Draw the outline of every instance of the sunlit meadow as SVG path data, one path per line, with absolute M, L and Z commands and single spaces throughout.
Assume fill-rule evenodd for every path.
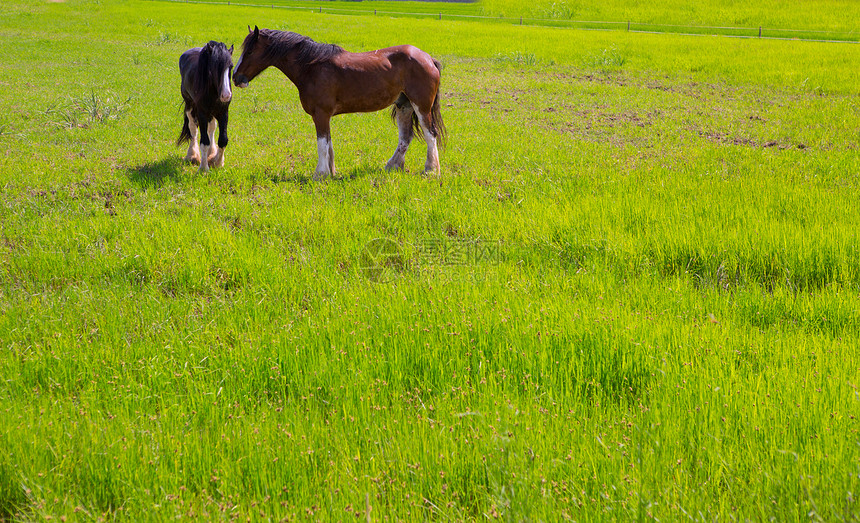
M 177 518 L 265 520 L 694 520 L 857 521 L 860 480 L 858 310 L 860 295 L 857 45 L 523 27 L 476 21 L 325 13 L 277 8 L 130 0 L 6 1 L 0 11 L 0 505 L 0 520 L 161 520 Z M 204 174 L 180 161 L 185 151 L 174 146 L 182 121 L 177 60 L 183 50 L 214 38 L 239 47 L 249 25 L 295 31 L 357 52 L 412 42 L 443 62 L 442 110 L 450 135 L 439 178 L 422 175 L 424 144 L 414 142 L 403 173 L 382 170 L 397 142 L 388 113 L 337 116 L 332 131 L 338 175 L 322 183 L 311 180 L 317 156 L 313 127 L 288 79 L 271 69 L 233 96 L 226 167 Z M 433 8 L 498 13 L 511 8 L 490 0 L 473 5 L 433 3 Z M 806 29 L 804 8 L 784 19 Z M 536 1 L 527 13 L 551 7 Z

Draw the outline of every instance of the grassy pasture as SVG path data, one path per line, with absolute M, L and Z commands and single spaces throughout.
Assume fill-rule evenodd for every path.
M 294 11 L 428 18 L 444 17 L 461 21 L 498 22 L 504 24 L 536 25 L 586 29 L 732 36 L 857 42 L 859 36 L 856 25 L 860 11 L 855 1 L 847 0 L 808 0 L 787 6 L 784 2 L 773 0 L 754 2 L 727 0 L 697 4 L 675 0 L 644 2 L 636 0 L 610 0 L 598 2 L 586 2 L 579 0 L 540 0 L 533 2 L 514 0 L 484 0 L 477 2 L 455 3 L 408 1 L 384 1 L 274 0 L 201 0 L 203 4 L 255 5 Z M 187 0 L 162 0 L 182 3 Z
M 858 5 L 848 0 L 813 0 L 788 4 L 777 0 L 763 0 L 755 2 L 747 2 L 739 0 L 717 0 L 704 3 L 696 3 L 677 0 L 661 0 L 653 2 L 641 2 L 634 0 L 609 0 L 598 2 L 588 2 L 584 0 L 540 0 L 532 2 L 522 2 L 515 0 L 481 0 L 479 4 L 482 13 L 491 16 L 591 20 L 613 21 L 663 25 L 757 27 L 803 30 L 831 31 L 845 33 L 856 32 Z
M 860 479 L 858 368 L 860 263 L 856 45 L 591 32 L 484 24 L 129 0 L 124 2 L 9 0 L 0 14 L 0 187 L 0 519 L 161 520 L 173 517 L 329 520 L 503 519 L 514 520 L 857 520 Z M 234 96 L 225 168 L 203 176 L 179 161 L 184 151 L 172 146 L 182 124 L 176 61 L 182 50 L 214 38 L 239 45 L 248 24 L 295 31 L 357 51 L 412 42 L 443 61 L 443 114 L 451 135 L 439 179 L 422 177 L 423 143 L 414 143 L 402 174 L 381 171 L 397 140 L 386 113 L 338 116 L 332 124 L 338 177 L 320 184 L 309 179 L 317 160 L 312 126 L 287 78 L 272 69 Z M 377 237 L 396 243 L 392 281 L 369 281 L 363 249 Z

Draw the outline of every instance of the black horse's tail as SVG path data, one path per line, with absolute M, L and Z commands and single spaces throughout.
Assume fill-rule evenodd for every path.
M 187 113 L 183 110 L 184 121 L 182 129 L 178 138 L 177 137 L 176 145 L 179 146 L 186 142 L 190 141 L 192 137 L 191 136 L 189 125 L 189 119 Z

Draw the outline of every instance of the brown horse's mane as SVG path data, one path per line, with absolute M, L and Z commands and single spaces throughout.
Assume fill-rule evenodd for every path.
M 288 53 L 294 52 L 295 61 L 299 66 L 303 67 L 329 59 L 344 52 L 343 48 L 333 44 L 319 43 L 306 36 L 295 33 L 268 29 L 263 29 L 259 31 L 269 38 L 270 44 L 266 50 L 264 56 L 267 60 L 271 60 L 282 57 Z

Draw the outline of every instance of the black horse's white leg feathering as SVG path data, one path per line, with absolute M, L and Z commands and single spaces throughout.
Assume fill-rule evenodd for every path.
M 181 55 L 179 63 L 181 78 L 181 93 L 185 103 L 184 125 L 176 144 L 190 141 L 185 159 L 194 163 L 200 163 L 200 171 L 208 171 L 210 167 L 221 167 L 224 163 L 224 150 L 227 144 L 227 128 L 229 105 L 232 99 L 231 79 L 232 75 L 232 46 L 228 49 L 224 43 L 211 41 L 204 46 L 190 49 Z M 219 131 L 217 146 L 214 140 L 216 126 Z M 199 146 L 197 142 L 199 133 Z

